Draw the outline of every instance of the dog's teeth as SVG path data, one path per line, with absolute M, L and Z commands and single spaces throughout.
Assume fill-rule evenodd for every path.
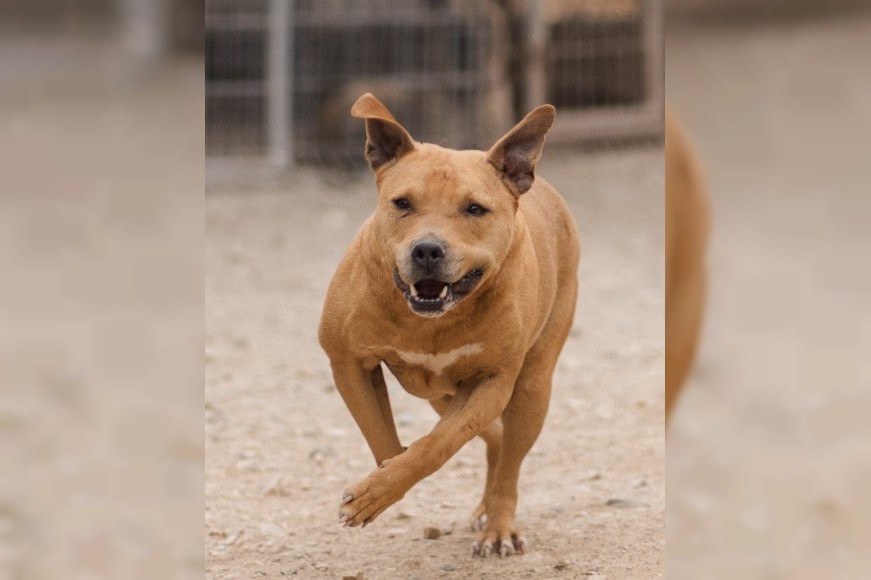
M 448 287 L 449 286 L 445 285 L 440 293 L 439 298 L 443 300 L 444 299 L 446 298 L 448 290 Z
M 417 298 L 418 294 L 418 293 L 414 284 L 410 285 L 410 292 L 412 297 Z

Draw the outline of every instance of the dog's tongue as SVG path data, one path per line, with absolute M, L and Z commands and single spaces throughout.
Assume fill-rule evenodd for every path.
M 430 297 L 438 297 L 446 285 L 445 283 L 437 280 L 426 279 L 418 281 L 415 285 L 415 288 L 420 295 Z

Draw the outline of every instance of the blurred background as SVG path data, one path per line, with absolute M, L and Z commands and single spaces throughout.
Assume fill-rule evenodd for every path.
M 567 576 L 661 578 L 664 564 L 662 6 L 659 1 L 624 0 L 479 1 L 419 0 L 220 1 L 206 1 L 206 571 L 210 578 L 292 575 L 300 576 L 435 577 L 445 574 L 514 578 Z M 552 408 L 544 432 L 524 465 L 519 522 L 533 546 L 529 554 L 497 563 L 468 557 L 474 536 L 465 521 L 483 485 L 484 452 L 479 441 L 471 442 L 439 472 L 423 481 L 365 531 L 335 526 L 336 503 L 344 487 L 371 471 L 372 456 L 334 387 L 327 359 L 317 344 L 317 328 L 327 283 L 354 235 L 376 205 L 376 188 L 364 156 L 364 124 L 349 114 L 352 103 L 367 90 L 377 96 L 416 139 L 455 148 L 488 148 L 530 109 L 546 101 L 557 105 L 557 118 L 536 171 L 566 198 L 579 224 L 582 239 L 581 294 L 576 321 L 557 370 Z M 407 443 L 427 433 L 437 419 L 427 402 L 411 397 L 390 379 L 391 397 L 401 439 Z M 444 534 L 439 540 L 422 540 L 424 527 L 436 527 Z
M 871 577 L 868 546 L 871 541 L 871 423 L 867 420 L 871 402 L 871 276 L 868 269 L 871 207 L 871 73 L 871 16 L 867 2 L 672 0 L 666 3 L 666 96 L 694 139 L 706 171 L 714 211 L 709 260 L 710 287 L 705 329 L 696 371 L 672 420 L 668 439 L 667 577 L 678 579 L 732 578 L 765 579 L 828 578 L 858 579 Z
M 212 175 L 222 170 L 235 172 L 265 164 L 288 168 L 299 162 L 337 167 L 359 167 L 363 127 L 347 113 L 357 97 L 368 90 L 383 100 L 418 139 L 463 148 L 488 146 L 511 124 L 536 105 L 547 101 L 560 108 L 560 120 L 549 141 L 620 140 L 658 136 L 661 131 L 662 77 L 660 6 L 658 2 L 581 0 L 459 2 L 450 0 L 417 0 L 397 6 L 384 0 L 348 1 L 206 0 L 206 149 Z
M 96 578 L 202 578 L 203 437 L 202 422 L 204 108 L 203 47 L 203 7 L 202 2 L 6 0 L 0 9 L 0 352 L 0 579 Z

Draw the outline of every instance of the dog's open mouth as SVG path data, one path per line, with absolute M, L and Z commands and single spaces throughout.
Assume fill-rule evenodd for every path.
M 474 269 L 455 282 L 450 282 L 434 279 L 422 279 L 410 285 L 404 282 L 400 277 L 398 271 L 394 271 L 394 280 L 396 285 L 403 293 L 405 298 L 409 305 L 415 312 L 426 315 L 437 315 L 446 311 L 469 293 L 477 286 L 483 275 L 483 271 L 479 269 Z

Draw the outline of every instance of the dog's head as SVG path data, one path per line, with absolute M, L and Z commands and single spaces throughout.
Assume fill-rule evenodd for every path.
M 440 316 L 477 290 L 498 270 L 508 254 L 514 237 L 519 198 L 533 186 L 535 165 L 541 154 L 545 136 L 555 117 L 555 109 L 550 105 L 542 105 L 531 112 L 488 151 L 458 151 L 416 142 L 375 97 L 367 93 L 358 99 L 352 108 L 351 114 L 366 121 L 366 157 L 375 174 L 379 192 L 378 205 L 371 224 L 375 241 L 388 258 L 383 266 L 391 268 L 394 283 L 413 312 L 422 316 Z

